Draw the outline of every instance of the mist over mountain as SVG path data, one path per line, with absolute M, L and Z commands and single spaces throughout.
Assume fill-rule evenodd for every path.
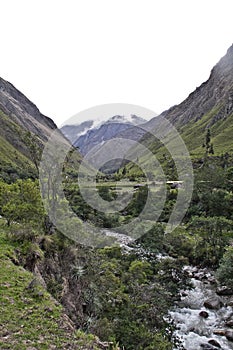
M 113 138 L 117 135 L 124 131 L 133 126 L 138 126 L 145 123 L 145 119 L 134 115 L 127 116 L 115 115 L 104 121 L 98 120 L 92 120 L 84 122 L 78 125 L 66 125 L 61 128 L 61 130 L 66 137 L 72 142 L 75 147 L 79 148 L 80 152 L 84 155 L 90 151 L 94 147 L 100 145 L 104 142 Z

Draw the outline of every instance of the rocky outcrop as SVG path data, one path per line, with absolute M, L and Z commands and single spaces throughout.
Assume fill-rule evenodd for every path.
M 55 123 L 49 118 L 40 113 L 39 109 L 24 95 L 18 90 L 10 83 L 1 78 L 0 79 L 0 110 L 12 120 L 12 121 L 21 126 L 25 129 L 37 135 L 42 139 L 47 139 L 51 132 L 51 130 L 55 129 L 56 127 Z

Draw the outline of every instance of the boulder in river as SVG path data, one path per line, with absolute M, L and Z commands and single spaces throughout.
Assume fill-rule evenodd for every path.
M 208 309 L 212 309 L 216 310 L 220 309 L 223 305 L 223 304 L 219 298 L 212 298 L 210 299 L 209 299 L 204 302 L 204 306 Z
M 226 305 L 229 306 L 233 307 L 233 297 L 231 297 L 227 300 Z
M 231 331 L 227 330 L 225 333 L 225 335 L 228 340 L 233 342 L 233 331 Z
M 225 324 L 227 327 L 233 328 L 233 319 L 230 319 L 226 321 Z
M 225 286 L 221 286 L 217 288 L 216 293 L 221 296 L 226 296 L 233 295 L 233 289 L 229 288 Z
M 215 329 L 213 332 L 213 334 L 221 336 L 225 336 L 226 331 L 223 329 Z
M 209 317 L 209 315 L 207 311 L 202 310 L 199 314 L 200 317 L 205 318 L 205 319 Z
M 212 339 L 208 341 L 208 343 L 216 347 L 221 349 L 221 345 L 214 339 Z

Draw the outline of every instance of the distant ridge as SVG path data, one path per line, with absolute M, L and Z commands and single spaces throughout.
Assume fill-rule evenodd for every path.
M 72 142 L 75 147 L 79 148 L 80 152 L 84 155 L 90 151 L 93 147 L 101 145 L 104 142 L 112 139 L 122 132 L 133 126 L 138 126 L 145 123 L 145 119 L 142 118 L 135 115 L 126 116 L 120 115 L 115 115 L 104 121 L 92 120 L 84 122 L 78 125 L 66 125 L 61 128 L 61 130 L 66 137 Z

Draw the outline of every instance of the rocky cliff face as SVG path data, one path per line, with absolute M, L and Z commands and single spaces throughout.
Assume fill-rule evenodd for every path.
M 46 140 L 50 134 L 52 130 L 56 128 L 55 123 L 49 118 L 40 113 L 39 109 L 25 96 L 10 83 L 1 78 L 0 79 L 0 110 L 14 122 L 31 132 L 40 137 L 41 139 Z
M 227 118 L 233 111 L 233 44 L 228 50 L 226 55 L 220 60 L 212 70 L 209 79 L 188 96 L 186 100 L 179 105 L 173 107 L 162 114 L 178 127 L 185 125 L 191 121 L 197 121 L 214 108 L 218 106 L 219 108 L 213 116 L 208 126 L 211 126 L 219 120 Z

